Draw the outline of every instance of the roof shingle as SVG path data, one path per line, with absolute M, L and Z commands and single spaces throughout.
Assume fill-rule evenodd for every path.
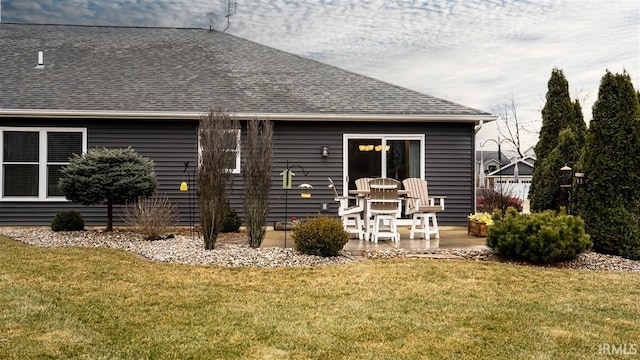
M 202 112 L 210 106 L 220 106 L 232 112 L 257 113 L 431 115 L 488 116 L 488 113 L 364 76 L 224 33 L 202 29 L 140 28 L 54 25 L 0 24 L 0 109 L 106 111 Z M 44 51 L 44 69 L 36 69 L 38 51 Z

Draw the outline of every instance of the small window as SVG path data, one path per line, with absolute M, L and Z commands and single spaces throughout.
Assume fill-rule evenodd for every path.
M 45 129 L 23 128 L 13 127 L 15 128 L 0 128 L 1 135 L 0 137 L 2 153 L 0 157 L 0 173 L 2 180 L 2 193 L 0 199 L 13 201 L 28 200 L 64 200 L 63 194 L 58 188 L 58 182 L 62 170 L 68 163 L 73 154 L 83 154 L 86 150 L 86 129 L 75 129 L 51 128 Z

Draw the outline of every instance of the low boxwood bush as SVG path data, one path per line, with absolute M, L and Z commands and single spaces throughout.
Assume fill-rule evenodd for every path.
M 509 209 L 504 219 L 500 219 L 502 214 L 498 211 L 493 214 L 494 223 L 488 230 L 487 243 L 501 258 L 525 261 L 540 264 L 544 264 L 573 259 L 580 253 L 590 249 L 593 244 L 584 228 L 584 221 L 580 218 L 563 213 L 557 214 L 552 211 L 523 215 L 519 214 L 513 209 Z
M 74 210 L 64 211 L 59 213 L 52 219 L 51 224 L 51 229 L 56 232 L 61 231 L 79 231 L 84 230 L 84 221 L 82 215 L 78 212 Z
M 222 233 L 229 233 L 238 232 L 242 222 L 235 210 L 231 207 L 229 207 L 226 214 L 225 219 L 223 226 Z
M 297 224 L 293 229 L 292 235 L 297 250 L 305 254 L 312 255 L 317 255 L 325 257 L 338 256 L 349 238 L 349 234 L 344 230 L 342 222 L 339 218 L 332 218 L 324 216 L 319 216 Z

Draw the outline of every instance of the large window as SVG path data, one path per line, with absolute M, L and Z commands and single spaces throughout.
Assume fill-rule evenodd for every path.
M 238 129 L 234 130 L 226 130 L 225 133 L 229 135 L 225 138 L 222 144 L 218 144 L 218 149 L 220 149 L 225 153 L 224 162 L 228 171 L 235 174 L 240 173 L 241 167 L 241 131 Z M 198 150 L 199 164 L 201 163 L 202 153 L 202 141 L 201 136 L 203 135 L 199 133 L 198 138 Z
M 2 180 L 1 199 L 14 201 L 27 200 L 60 200 L 64 198 L 57 185 L 62 168 L 67 165 L 72 155 L 86 153 L 86 129 L 70 128 L 48 128 L 44 129 L 36 128 L 9 127 L 0 129 L 0 176 Z
M 355 189 L 355 180 L 364 177 L 374 178 L 379 177 L 387 177 L 396 179 L 400 181 L 412 177 L 421 178 L 424 173 L 424 135 L 420 134 L 416 135 L 410 134 L 402 135 L 344 134 L 345 145 L 344 172 L 347 176 L 344 181 L 348 183 L 348 189 Z

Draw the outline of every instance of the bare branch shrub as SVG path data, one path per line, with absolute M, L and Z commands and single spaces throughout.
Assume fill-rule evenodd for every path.
M 491 213 L 497 209 L 501 211 L 503 215 L 506 214 L 509 207 L 513 207 L 518 211 L 522 211 L 522 204 L 521 200 L 513 195 L 514 193 L 512 186 L 506 185 L 501 186 L 499 185 L 492 188 L 478 190 L 477 199 L 477 211 L 482 212 L 487 212 Z
M 204 248 L 208 250 L 214 249 L 217 238 L 223 227 L 228 205 L 228 192 L 231 186 L 233 179 L 232 171 L 235 167 L 238 148 L 239 132 L 238 121 L 227 112 L 220 108 L 210 108 L 207 115 L 201 117 L 198 130 L 200 149 L 200 160 L 197 183 L 199 191 L 200 221 L 204 239 Z
M 256 248 L 260 247 L 265 235 L 265 229 L 266 219 L 269 212 L 268 202 L 271 184 L 272 159 L 273 149 L 272 143 L 273 133 L 273 124 L 267 120 L 262 120 L 255 119 L 248 121 L 247 126 L 245 159 L 242 167 L 242 171 L 245 187 L 244 208 L 247 230 L 251 247 Z
M 153 197 L 139 198 L 135 201 L 126 204 L 123 208 L 121 216 L 123 220 L 126 224 L 135 228 L 139 232 L 146 236 L 147 240 L 160 240 L 170 227 L 176 225 L 178 221 L 178 214 L 176 206 L 170 202 L 167 194 L 162 194 Z

